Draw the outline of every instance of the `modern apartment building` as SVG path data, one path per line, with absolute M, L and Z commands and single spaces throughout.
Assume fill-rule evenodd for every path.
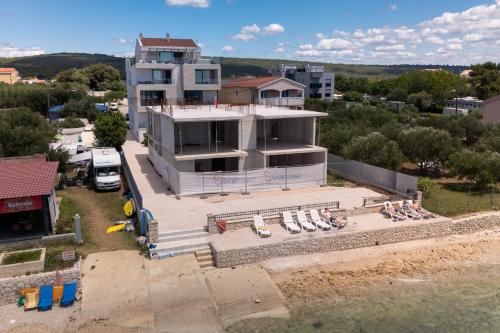
M 305 98 L 316 98 L 328 101 L 332 101 L 334 97 L 334 80 L 335 76 L 333 72 L 324 72 L 324 66 L 318 65 L 307 65 L 303 67 L 299 67 L 295 65 L 283 64 L 278 68 L 273 69 L 269 72 L 273 75 L 279 75 L 302 84 L 305 86 Z
M 140 34 L 136 41 L 134 58 L 126 61 L 127 86 L 129 105 L 129 126 L 137 139 L 142 142 L 147 126 L 147 116 L 146 107 L 172 104 L 199 104 L 216 103 L 218 91 L 221 87 L 221 65 L 212 59 L 201 58 L 201 51 L 196 42 L 191 39 L 184 39 L 170 38 L 169 33 L 162 38 L 148 38 Z
M 174 105 L 148 107 L 149 158 L 166 183 L 174 193 L 181 195 L 208 193 L 241 192 L 281 188 L 301 187 L 326 184 L 327 149 L 320 146 L 318 142 L 319 134 L 316 133 L 317 118 L 328 115 L 324 113 L 261 105 L 236 105 L 219 104 L 215 105 L 182 106 Z
M 303 108 L 304 102 L 304 90 L 305 86 L 297 82 L 278 76 L 269 76 L 265 77 L 247 77 L 227 81 L 222 84 L 222 88 L 219 99 L 222 104 L 257 104 L 271 106 L 286 106 L 296 108 Z
M 19 75 L 19 72 L 14 68 L 0 68 L 0 82 L 2 82 L 8 84 L 13 84 L 17 82 L 21 79 Z

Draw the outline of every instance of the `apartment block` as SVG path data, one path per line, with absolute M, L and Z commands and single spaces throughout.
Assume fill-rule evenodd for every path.
M 278 68 L 270 70 L 271 75 L 279 75 L 283 77 L 297 82 L 305 86 L 304 92 L 306 98 L 315 98 L 327 101 L 332 101 L 334 97 L 334 82 L 335 76 L 333 72 L 324 72 L 324 66 L 318 65 L 306 65 L 303 67 L 287 64 L 283 64 Z
M 19 72 L 14 68 L 0 68 L 0 82 L 8 84 L 13 84 L 17 82 L 21 79 L 19 75 Z
M 162 38 L 148 38 L 140 34 L 136 41 L 134 58 L 126 60 L 126 66 L 127 88 L 129 104 L 129 126 L 137 140 L 142 141 L 147 127 L 147 116 L 146 107 L 170 104 L 201 104 L 216 103 L 218 91 L 221 87 L 221 68 L 215 59 L 201 58 L 201 51 L 196 42 L 191 39 L 185 39 L 171 38 L 168 33 Z
M 177 194 L 184 195 L 207 193 L 242 192 L 281 188 L 286 188 L 322 185 L 326 184 L 327 156 L 327 149 L 320 146 L 318 142 L 319 135 L 316 131 L 318 117 L 326 116 L 326 113 L 255 104 L 244 105 L 217 104 L 219 105 L 173 105 L 148 107 L 149 158 L 171 190 Z

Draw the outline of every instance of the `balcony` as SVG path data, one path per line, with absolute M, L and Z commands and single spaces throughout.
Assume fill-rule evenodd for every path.
M 195 80 L 195 84 L 216 84 L 214 85 L 218 84 L 218 79 L 204 79 L 202 80 Z
M 173 79 L 165 79 L 161 80 L 149 80 L 137 81 L 137 85 L 173 85 L 175 84 L 175 80 Z
M 266 98 L 260 97 L 258 100 L 258 104 L 262 105 L 271 106 L 283 106 L 288 107 L 299 106 L 303 106 L 304 104 L 304 98 L 302 97 L 272 97 Z

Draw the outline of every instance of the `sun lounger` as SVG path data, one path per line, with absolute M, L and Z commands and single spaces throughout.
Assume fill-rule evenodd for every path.
M 417 213 L 421 215 L 424 219 L 433 218 L 435 217 L 435 215 L 421 207 L 418 202 L 416 203 L 410 200 L 405 200 L 403 203 L 404 207 L 408 207 Z
M 283 212 L 282 213 L 282 224 L 285 229 L 292 233 L 297 233 L 301 232 L 301 228 L 296 224 L 292 216 L 291 212 L 287 211 Z
M 53 303 L 59 303 L 61 300 L 63 292 L 63 286 L 61 285 L 57 285 L 53 287 Z
M 52 309 L 53 301 L 53 287 L 49 285 L 45 285 L 47 286 L 41 286 L 40 289 L 40 293 L 38 301 L 38 311 L 46 311 Z
M 324 219 L 321 218 L 317 210 L 316 209 L 312 209 L 310 210 L 311 222 L 317 227 L 323 230 L 329 230 L 331 229 L 331 225 L 327 223 Z
M 406 215 L 399 213 L 395 210 L 391 202 L 387 201 L 385 203 L 384 201 L 384 206 L 381 211 L 382 214 L 386 216 L 391 218 L 394 221 L 401 221 L 406 219 Z
M 260 215 L 254 215 L 253 220 L 254 218 L 254 222 L 253 226 L 257 234 L 261 237 L 270 237 L 272 233 L 271 232 L 270 228 L 265 223 L 262 216 Z
M 398 203 L 399 207 L 398 212 L 399 212 L 406 215 L 409 218 L 416 220 L 421 219 L 423 216 L 424 215 L 420 213 L 415 210 L 405 203 L 407 201 L 399 201 Z
M 36 309 L 37 307 L 38 299 L 37 301 L 38 295 L 38 290 L 36 289 L 28 291 L 25 293 L 24 310 L 27 311 Z
M 73 304 L 74 302 L 76 293 L 77 285 L 76 283 L 72 283 L 68 284 L 64 284 L 63 292 L 62 297 L 60 304 L 61 307 L 67 307 Z
M 322 210 L 321 215 L 325 222 L 329 223 L 332 227 L 334 227 L 338 229 L 344 228 L 347 224 L 347 221 L 343 222 L 344 221 L 340 221 L 335 217 L 337 216 L 332 216 L 330 212 L 328 211 Z
M 309 231 L 314 231 L 316 230 L 316 226 L 313 225 L 307 217 L 304 211 L 300 210 L 302 211 L 297 211 L 297 219 L 299 224 L 304 230 Z

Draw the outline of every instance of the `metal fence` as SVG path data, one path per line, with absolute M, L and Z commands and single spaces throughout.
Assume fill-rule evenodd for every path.
M 340 209 L 340 203 L 337 201 L 328 202 L 302 205 L 262 209 L 260 210 L 243 211 L 226 213 L 216 214 L 212 216 L 214 221 L 223 220 L 230 221 L 248 219 L 252 219 L 254 215 L 262 215 L 263 217 L 272 216 L 278 215 L 285 211 L 295 212 L 301 210 L 320 209 L 327 208 L 333 210 Z
M 328 170 L 332 173 L 357 183 L 372 185 L 383 189 L 392 192 L 407 194 L 416 192 L 417 188 L 417 177 L 412 176 L 391 170 L 352 160 L 347 160 L 338 155 L 328 154 Z
M 495 210 L 500 209 L 500 193 L 498 189 L 492 188 L 492 189 L 480 191 L 461 191 L 445 192 L 435 191 L 423 196 L 423 207 L 437 214 L 445 216 L 453 216 L 480 211 Z

